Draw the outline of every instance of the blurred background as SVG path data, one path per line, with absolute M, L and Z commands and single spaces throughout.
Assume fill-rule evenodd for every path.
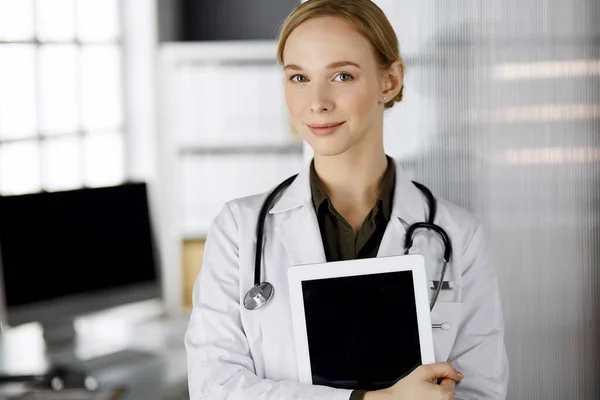
M 186 363 L 182 340 L 190 305 L 192 283 L 201 268 L 203 245 L 208 226 L 226 200 L 267 190 L 301 169 L 313 154 L 290 127 L 283 95 L 283 73 L 275 60 L 277 28 L 300 0 L 0 0 L 0 300 L 1 304 L 0 374 L 17 375 L 56 373 L 59 364 L 92 374 L 100 388 L 95 399 L 187 399 Z M 440 1 L 376 0 L 396 29 L 406 66 L 404 100 L 385 115 L 386 153 L 401 160 L 412 177 L 430 187 L 434 193 L 473 211 L 484 223 L 491 239 L 503 302 L 510 369 L 509 399 L 600 399 L 600 4 L 598 0 L 534 0 Z M 0 378 L 0 398 L 21 399 L 30 388 Z M 62 381 L 75 388 L 91 385 L 74 372 Z

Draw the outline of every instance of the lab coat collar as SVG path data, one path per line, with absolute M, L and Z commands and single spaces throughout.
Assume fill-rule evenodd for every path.
M 271 208 L 269 212 L 271 214 L 275 214 L 292 210 L 299 207 L 306 206 L 312 209 L 312 200 L 310 184 L 310 163 L 307 163 L 301 170 L 298 175 L 288 188 L 284 192 Z
M 279 198 L 269 212 L 275 214 L 290 212 L 289 217 L 282 219 L 276 224 L 275 229 L 290 257 L 294 265 L 320 263 L 327 261 L 324 250 L 317 218 L 312 201 L 312 196 L 310 186 L 310 162 L 302 170 L 286 191 Z M 414 186 L 409 178 L 396 160 L 396 178 L 391 216 L 378 252 L 378 256 L 388 256 L 402 254 L 405 230 L 401 221 L 408 225 L 425 220 L 425 207 L 419 190 Z
M 392 218 L 395 217 L 399 218 L 408 225 L 411 225 L 418 222 L 422 222 L 426 220 L 427 207 L 426 206 L 426 200 L 419 189 L 413 184 L 409 176 L 402 167 L 396 160 L 396 187 L 395 185 L 392 213 Z
M 425 201 L 419 190 L 413 184 L 411 180 L 398 161 L 394 160 L 396 164 L 396 179 L 391 217 L 399 218 L 408 225 L 425 220 L 426 216 L 426 212 Z M 297 177 L 270 210 L 271 214 L 285 212 L 300 207 L 307 207 L 313 210 L 310 183 L 310 163 L 307 163 L 302 169 Z
M 270 214 L 283 214 L 289 212 L 287 218 L 283 218 L 275 226 L 276 234 L 281 240 L 294 265 L 321 263 L 327 261 L 320 233 L 318 222 L 312 201 L 310 185 L 310 163 L 302 169 L 296 178 L 271 209 Z
M 387 226 L 378 251 L 377 257 L 395 256 L 403 254 L 406 235 L 406 230 L 403 226 L 409 226 L 417 222 L 425 220 L 425 208 L 423 198 L 418 188 L 415 187 L 408 175 L 396 161 L 396 182 L 391 217 Z

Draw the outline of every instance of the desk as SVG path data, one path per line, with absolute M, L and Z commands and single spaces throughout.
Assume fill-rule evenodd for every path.
M 53 360 L 85 367 L 97 380 L 101 387 L 126 386 L 127 390 L 122 400 L 187 400 L 187 372 L 185 348 L 183 340 L 188 318 L 185 314 L 175 317 L 165 317 L 148 305 L 128 307 L 76 320 L 77 340 L 72 347 L 53 352 L 47 351 L 43 339 L 41 327 L 37 324 L 25 325 L 5 331 L 0 340 L 0 374 L 34 374 L 43 373 Z M 24 388 L 18 385 L 0 387 L 0 399 L 4 400 L 22 392 Z

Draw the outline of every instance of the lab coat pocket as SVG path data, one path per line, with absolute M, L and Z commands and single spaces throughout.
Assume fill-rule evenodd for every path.
M 444 252 L 445 248 L 439 239 L 439 236 L 433 232 L 423 232 L 415 237 L 413 246 L 409 252 L 411 254 L 422 254 L 424 258 L 427 281 L 427 285 L 429 288 L 429 298 L 432 299 L 436 288 L 440 281 L 443 265 Z M 460 273 L 456 270 L 456 263 L 453 261 L 447 264 L 443 280 L 442 286 L 437 299 L 438 302 L 461 302 L 461 296 Z
M 453 347 L 457 334 L 460 320 L 462 305 L 462 289 L 460 280 L 455 278 L 454 274 L 447 273 L 433 309 L 431 313 L 431 321 L 434 327 L 433 334 L 435 357 L 437 362 L 448 361 L 448 357 Z M 440 278 L 439 276 L 431 278 L 428 273 L 428 282 L 430 294 L 430 299 L 434 297 L 436 287 Z M 449 271 L 451 266 L 447 265 Z
M 460 279 L 458 279 L 452 274 L 447 272 L 443 279 L 442 286 L 437 298 L 437 302 L 449 302 L 460 303 L 462 300 L 462 290 Z M 428 270 L 427 277 L 427 283 L 429 290 L 429 298 L 432 299 L 435 294 L 437 286 L 439 283 L 441 277 L 439 273 L 436 275 Z M 451 268 L 448 265 L 448 270 Z

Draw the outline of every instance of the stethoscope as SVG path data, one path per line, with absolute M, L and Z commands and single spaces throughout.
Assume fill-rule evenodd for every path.
M 244 304 L 245 308 L 251 311 L 259 309 L 270 300 L 274 293 L 273 285 L 268 282 L 261 282 L 262 246 L 264 232 L 264 228 L 266 217 L 274 199 L 293 182 L 297 175 L 294 175 L 279 184 L 266 198 L 261 207 L 258 218 L 256 234 L 256 239 L 254 285 L 247 293 L 244 298 Z M 430 302 L 430 311 L 432 311 L 435 305 L 441 289 L 446 272 L 447 266 L 452 253 L 452 247 L 449 237 L 444 229 L 434 223 L 437 209 L 437 204 L 436 200 L 429 189 L 425 186 L 413 180 L 413 184 L 423 193 L 427 200 L 429 208 L 429 215 L 426 222 L 418 222 L 408 227 L 406 234 L 405 247 L 404 254 L 408 254 L 410 248 L 412 247 L 414 234 L 417 229 L 429 229 L 437 233 L 440 237 L 444 245 L 444 250 L 442 269 L 440 275 L 440 279 L 437 285 L 433 296 Z M 445 330 L 449 329 L 449 323 L 435 324 L 434 322 L 433 327 Z

